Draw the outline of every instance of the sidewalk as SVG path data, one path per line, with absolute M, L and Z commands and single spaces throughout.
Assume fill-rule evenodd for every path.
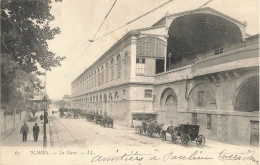
M 0 142 L 0 145 L 3 146 L 29 146 L 42 147 L 43 145 L 43 120 L 40 120 L 40 114 L 42 114 L 42 112 L 37 112 L 35 115 L 36 118 L 37 116 L 37 120 L 35 121 L 28 121 L 26 122 L 29 128 L 29 132 L 27 136 L 27 141 L 25 142 L 22 141 L 22 134 L 20 134 L 20 129 L 22 128 L 17 128 L 7 137 Z M 37 142 L 34 142 L 33 133 L 33 127 L 35 124 L 36 123 L 37 123 L 40 129 L 40 131 Z M 50 141 L 50 137 L 49 124 L 50 123 L 46 124 L 46 129 L 47 143 L 47 147 L 49 147 L 51 146 Z

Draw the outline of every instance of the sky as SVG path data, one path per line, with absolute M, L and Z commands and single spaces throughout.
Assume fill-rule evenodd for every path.
M 98 29 L 115 0 L 63 0 L 62 2 L 52 3 L 52 8 L 51 13 L 55 16 L 55 20 L 51 24 L 52 27 L 59 27 L 61 31 L 60 35 L 56 35 L 55 39 L 48 41 L 49 49 L 59 56 L 64 56 L 67 58 L 61 62 L 61 67 L 57 67 L 48 72 L 47 71 L 46 84 L 47 93 L 51 99 L 62 99 L 63 95 L 71 95 L 71 82 L 96 60 L 118 40 L 129 31 L 139 28 L 149 27 L 160 19 L 167 13 L 172 14 L 197 8 L 209 0 L 174 0 L 163 7 L 133 23 L 98 40 L 92 43 L 88 46 L 90 38 L 91 40 Z M 97 38 L 121 26 L 139 16 L 168 1 L 169 0 L 118 0 L 110 13 L 95 38 Z M 253 35 L 259 33 L 259 4 L 258 0 L 213 0 L 205 7 L 210 7 L 242 22 L 247 21 L 246 33 Z

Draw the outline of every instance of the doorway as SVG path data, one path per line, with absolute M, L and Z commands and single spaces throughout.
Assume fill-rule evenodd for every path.
M 164 59 L 156 59 L 156 74 L 164 72 Z
M 253 146 L 259 146 L 259 121 L 250 121 L 250 145 Z

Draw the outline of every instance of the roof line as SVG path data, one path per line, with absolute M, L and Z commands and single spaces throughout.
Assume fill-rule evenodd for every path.
M 106 51 L 93 63 L 79 75 L 71 82 L 71 84 L 75 82 L 77 80 L 84 74 L 90 70 L 90 68 L 100 61 L 103 57 L 107 55 L 108 53 L 109 52 L 114 49 L 116 45 L 117 45 L 130 35 L 134 33 L 135 32 L 136 32 L 135 30 L 131 30 L 122 37 L 121 38 L 120 40 L 119 40 L 114 44 Z
M 170 14 L 166 16 L 163 17 L 152 25 L 153 26 L 159 22 L 160 21 L 168 17 L 176 16 L 186 14 L 192 13 L 196 11 L 209 10 L 210 10 L 216 13 L 228 18 L 229 19 L 234 21 L 245 26 L 248 24 L 245 23 L 240 21 L 225 14 L 214 9 L 209 7 L 205 7 L 205 8 L 196 9 L 192 10 L 189 10 L 185 11 L 172 14 Z

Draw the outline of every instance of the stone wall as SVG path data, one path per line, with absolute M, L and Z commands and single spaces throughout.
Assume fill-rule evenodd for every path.
M 0 112 L 0 134 L 1 132 L 0 136 L 0 140 L 4 139 L 5 138 L 11 134 L 15 129 L 20 129 L 20 128 L 26 120 L 27 122 L 28 117 L 25 111 L 19 112 L 21 113 L 17 113 L 14 115 L 6 115 L 4 114 L 4 110 L 1 109 Z

